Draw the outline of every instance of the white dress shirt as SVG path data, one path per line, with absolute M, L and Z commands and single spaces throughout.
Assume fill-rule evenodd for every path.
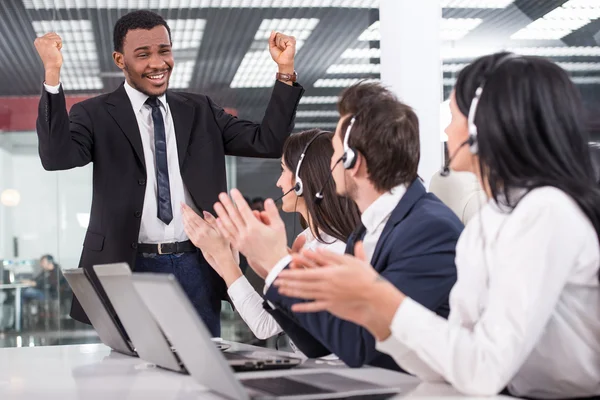
M 544 187 L 533 190 L 523 197 L 512 213 L 490 201 L 469 224 L 458 241 L 456 253 L 458 279 L 450 295 L 450 316 L 445 320 L 409 298 L 405 299 L 395 314 L 391 327 L 392 336 L 377 345 L 378 350 L 389 353 L 401 367 L 425 380 L 446 380 L 463 393 L 474 395 L 491 395 L 499 392 L 507 385 L 512 395 L 539 398 L 585 397 L 600 394 L 600 289 L 598 277 L 600 261 L 598 238 L 592 224 L 571 198 L 556 188 Z
M 361 221 L 366 229 L 365 235 L 363 239 L 363 246 L 367 260 L 371 261 L 373 257 L 377 244 L 388 220 L 396 207 L 407 190 L 405 185 L 400 185 L 391 189 L 390 191 L 383 194 L 368 207 L 361 215 Z
M 228 293 L 239 314 L 249 327 L 257 338 L 262 339 L 266 339 L 283 331 L 274 318 L 263 309 L 263 298 L 257 293 L 244 276 L 242 276 L 235 281 L 228 289 Z M 309 227 L 299 235 L 305 235 L 307 240 L 303 248 L 314 250 L 318 248 L 324 248 L 338 254 L 344 254 L 346 244 L 324 233 L 320 233 L 325 243 L 318 241 L 312 234 Z
M 173 120 L 165 94 L 158 98 L 165 126 L 169 180 L 173 218 L 169 225 L 165 225 L 157 216 L 157 191 L 156 168 L 154 137 L 154 127 L 151 112 L 151 107 L 144 102 L 150 97 L 133 88 L 125 80 L 124 87 L 132 106 L 138 125 L 141 138 L 146 169 L 146 186 L 138 242 L 143 243 L 158 243 L 179 242 L 189 240 L 184 230 L 180 204 L 184 202 L 198 212 L 188 192 L 183 183 L 180 171 L 176 139 Z M 59 92 L 60 84 L 56 86 L 45 85 L 45 89 L 50 93 L 55 94 Z

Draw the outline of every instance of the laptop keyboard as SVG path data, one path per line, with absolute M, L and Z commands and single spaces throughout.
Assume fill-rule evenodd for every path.
M 280 377 L 276 378 L 250 379 L 245 379 L 241 381 L 244 386 L 265 393 L 276 396 L 308 395 L 332 393 L 332 391 L 324 389 L 284 377 Z

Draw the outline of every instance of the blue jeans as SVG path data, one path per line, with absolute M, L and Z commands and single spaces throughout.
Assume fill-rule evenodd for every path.
M 22 290 L 21 295 L 23 299 L 28 299 L 26 300 L 32 299 L 42 301 L 44 301 L 46 297 L 44 291 L 37 288 L 31 287 L 27 287 Z
M 220 322 L 221 300 L 225 288 L 222 280 L 205 260 L 200 251 L 164 255 L 143 253 L 138 255 L 134 272 L 169 273 L 174 275 L 183 289 L 210 332 L 215 337 L 220 337 Z

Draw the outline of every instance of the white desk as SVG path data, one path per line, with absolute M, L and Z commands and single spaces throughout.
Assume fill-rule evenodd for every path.
M 54 346 L 27 348 L 8 348 L 0 349 L 0 399 L 13 400 L 101 400 L 112 399 L 135 400 L 158 399 L 163 400 L 220 399 L 221 397 L 209 392 L 190 376 L 156 368 L 140 359 L 129 357 L 113 352 L 106 346 L 99 344 L 86 345 Z M 352 369 L 336 366 L 330 366 L 345 375 L 370 381 L 375 383 L 386 384 L 401 382 L 412 388 L 400 397 L 407 399 L 465 399 L 447 384 L 420 384 L 416 378 L 403 374 L 375 368 Z M 256 376 L 268 376 L 272 371 L 246 373 Z M 314 365 L 312 359 L 307 367 L 320 367 L 327 364 Z M 489 399 L 510 399 L 503 395 Z M 289 372 L 300 373 L 307 371 L 298 369 Z
M 21 289 L 35 286 L 35 283 L 12 283 L 8 284 L 0 284 L 0 290 L 15 290 L 15 329 L 18 333 L 21 331 L 22 313 L 22 302 Z

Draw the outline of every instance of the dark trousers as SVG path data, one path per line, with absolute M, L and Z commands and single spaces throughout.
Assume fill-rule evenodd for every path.
M 137 256 L 134 272 L 169 273 L 174 275 L 183 289 L 210 332 L 215 337 L 220 337 L 220 322 L 221 300 L 224 288 L 224 283 L 205 260 L 200 251 L 163 255 L 142 253 Z
M 44 291 L 34 287 L 28 287 L 24 289 L 23 289 L 21 293 L 22 298 L 25 300 L 35 300 L 44 301 L 46 298 Z

